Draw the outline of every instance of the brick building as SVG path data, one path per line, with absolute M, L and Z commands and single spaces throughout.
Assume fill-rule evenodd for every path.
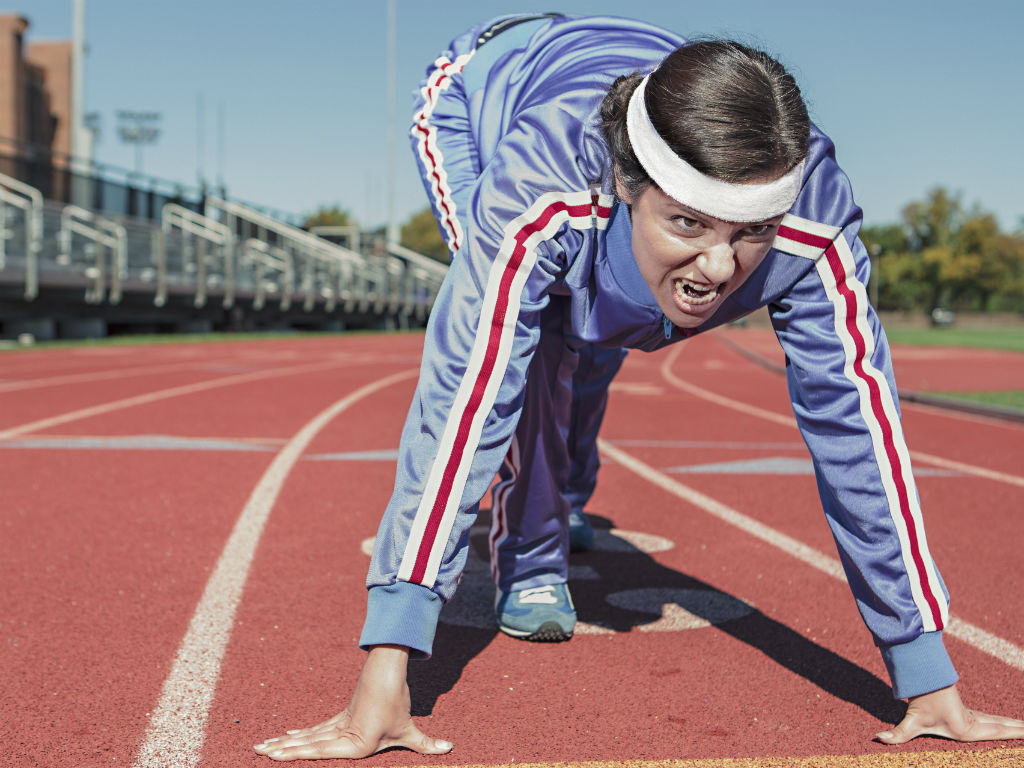
M 0 151 L 5 153 L 28 144 L 39 146 L 59 156 L 71 155 L 71 129 L 72 44 L 70 40 L 25 42 L 24 36 L 31 23 L 24 16 L 12 13 L 0 13 Z

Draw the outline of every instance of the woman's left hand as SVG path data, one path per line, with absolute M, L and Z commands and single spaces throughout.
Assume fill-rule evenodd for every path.
M 967 709 L 962 702 L 955 685 L 937 691 L 910 698 L 908 709 L 902 721 L 890 730 L 876 734 L 876 738 L 886 744 L 901 744 L 923 735 L 937 736 L 959 741 L 980 741 L 1014 739 L 1024 738 L 1024 721 L 996 715 L 990 715 Z

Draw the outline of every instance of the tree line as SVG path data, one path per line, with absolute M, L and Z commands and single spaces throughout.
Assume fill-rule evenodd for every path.
M 872 258 L 872 298 L 879 309 L 930 312 L 936 309 L 981 312 L 1024 312 L 1024 218 L 1017 232 L 1003 232 L 994 215 L 975 206 L 967 207 L 959 196 L 939 186 L 927 193 L 924 200 L 911 202 L 905 206 L 898 223 L 863 226 L 860 235 Z M 426 207 L 412 216 L 401 227 L 402 245 L 444 263 L 448 262 L 449 256 L 430 208 Z M 336 207 L 321 209 L 308 217 L 307 224 L 351 224 L 353 220 L 346 211 Z M 383 228 L 377 233 L 383 237 Z
M 1024 220 L 1018 232 L 1004 233 L 994 215 L 976 206 L 966 207 L 959 196 L 937 186 L 922 200 L 909 203 L 903 208 L 899 223 L 862 227 L 861 238 L 873 259 L 873 297 L 879 309 L 930 312 L 937 309 L 971 312 L 1024 312 Z

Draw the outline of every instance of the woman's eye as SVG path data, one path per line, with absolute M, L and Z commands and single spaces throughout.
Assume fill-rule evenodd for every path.
M 698 229 L 701 225 L 701 221 L 681 215 L 675 215 L 671 219 L 674 221 L 684 229 Z
M 757 224 L 746 228 L 746 232 L 748 236 L 759 237 L 769 234 L 773 230 L 774 226 L 773 224 Z

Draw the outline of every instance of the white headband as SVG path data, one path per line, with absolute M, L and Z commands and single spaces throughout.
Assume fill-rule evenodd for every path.
M 674 152 L 659 134 L 649 118 L 644 99 L 645 87 L 651 75 L 647 75 L 633 93 L 629 103 L 627 117 L 627 131 L 635 154 L 653 181 L 670 197 L 696 210 L 722 220 L 734 222 L 757 222 L 766 220 L 786 212 L 793 206 L 801 187 L 803 166 L 803 161 L 779 179 L 763 184 L 747 184 L 724 182 L 701 173 Z

